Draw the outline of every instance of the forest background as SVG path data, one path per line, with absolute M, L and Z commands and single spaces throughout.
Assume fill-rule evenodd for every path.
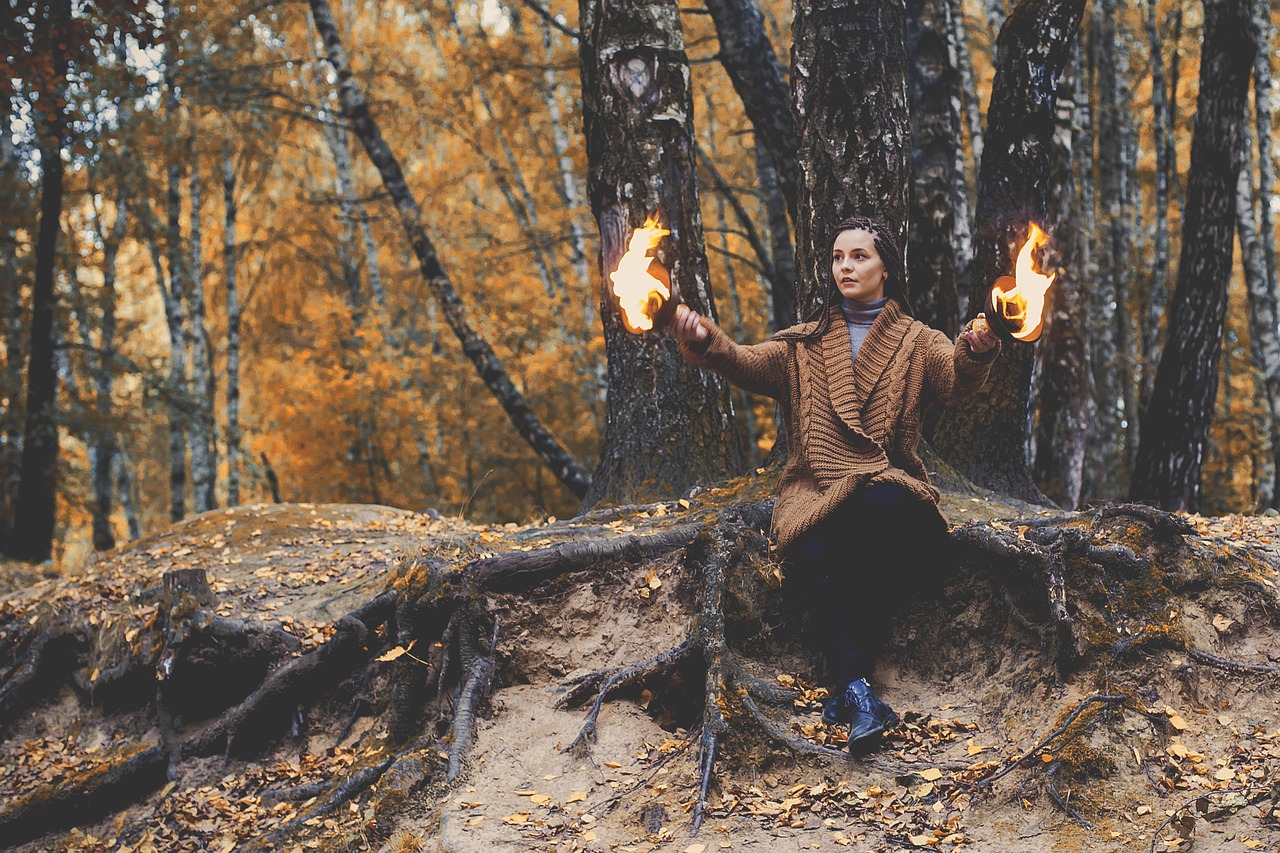
M 50 158 L 61 161 L 51 320 L 58 443 L 54 560 L 65 564 L 215 506 L 262 501 L 379 503 L 493 522 L 573 515 L 581 504 L 516 432 L 450 331 L 382 181 L 341 117 L 337 84 L 304 4 L 234 3 L 208 7 L 151 4 L 78 5 L 60 71 L 52 5 L 8 4 L 4 51 L 9 89 L 0 100 L 0 367 L 0 549 L 11 541 L 22 471 L 42 205 L 50 205 Z M 431 3 L 335 3 L 334 11 L 361 90 L 425 212 L 430 239 L 477 328 L 542 422 L 589 471 L 599 460 L 608 386 L 601 308 L 600 236 L 588 204 L 575 7 L 564 3 Z M 1038 346 L 1036 391 L 1067 373 L 1088 384 L 1090 405 L 1071 442 L 1080 447 L 1071 472 L 1053 468 L 1065 441 L 1051 430 L 1055 401 L 1040 393 L 1028 455 L 1040 489 L 1065 507 L 1128 496 L 1181 247 L 1203 16 L 1200 3 L 1107 0 L 1090 5 L 1059 94 L 1059 147 L 1067 191 L 1047 229 L 1056 238 L 1044 262 L 1060 273 L 1057 332 L 1086 321 L 1089 342 L 1075 358 Z M 1261 30 L 1238 196 L 1237 238 L 1212 423 L 1195 507 L 1204 513 L 1253 512 L 1277 506 L 1277 356 L 1272 6 L 1256 2 L 1253 18 Z M 778 170 L 725 71 L 721 39 L 708 8 L 687 6 L 680 13 L 691 72 L 703 231 L 720 321 L 736 340 L 754 342 L 792 321 L 795 259 Z M 956 175 L 941 203 L 954 218 L 953 257 L 911 282 L 921 316 L 952 334 L 964 316 L 977 178 L 1003 2 L 935 2 L 946 25 Z M 773 402 L 735 392 L 734 405 L 746 466 L 761 466 L 774 439 Z M 761 2 L 762 22 L 778 57 L 790 53 L 790 4 Z M 924 206 L 911 227 L 937 214 Z

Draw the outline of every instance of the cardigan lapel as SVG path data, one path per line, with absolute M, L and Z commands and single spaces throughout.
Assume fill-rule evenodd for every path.
M 834 306 L 830 324 L 821 341 L 823 366 L 833 407 L 843 422 L 855 432 L 863 432 L 861 411 L 874 387 L 893 360 L 913 322 L 912 318 L 902 313 L 895 300 L 890 299 L 874 322 L 861 346 L 855 371 L 847 324 L 839 306 Z

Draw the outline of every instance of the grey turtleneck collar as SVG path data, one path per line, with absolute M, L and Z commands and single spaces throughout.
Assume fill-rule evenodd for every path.
M 867 302 L 860 302 L 845 298 L 841 304 L 841 310 L 845 318 L 850 338 L 853 357 L 855 362 L 862 343 L 874 322 L 887 302 L 889 297 L 884 297 L 880 299 Z

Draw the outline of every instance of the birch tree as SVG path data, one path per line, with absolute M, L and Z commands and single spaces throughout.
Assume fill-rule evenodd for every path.
M 1166 346 L 1158 367 L 1150 405 L 1143 418 L 1141 438 L 1130 493 L 1133 500 L 1151 500 L 1168 509 L 1197 510 L 1200 497 L 1200 474 L 1218 383 L 1218 370 L 1236 226 L 1236 203 L 1249 77 L 1253 66 L 1255 43 L 1249 0 L 1206 0 L 1199 91 L 1177 284 L 1172 302 Z
M 637 335 L 626 332 L 608 277 L 625 251 L 632 231 L 655 212 L 670 234 L 659 247 L 659 258 L 670 273 L 673 291 L 695 312 L 716 317 L 703 240 L 693 132 L 693 105 L 678 6 L 671 0 L 627 0 L 607 3 L 582 0 L 579 7 L 581 31 L 580 56 L 588 172 L 587 195 L 601 238 L 599 300 L 608 364 L 606 423 L 599 465 L 585 503 L 626 502 L 683 492 L 693 485 L 742 473 L 745 463 L 735 424 L 728 385 L 717 375 L 686 363 L 675 340 L 662 332 Z
M 1059 77 L 1069 60 L 1084 8 L 1084 0 L 1021 0 L 1012 9 L 999 35 L 996 76 L 991 99 L 979 186 L 974 233 L 975 255 L 970 271 L 969 316 L 984 311 L 993 281 L 1012 270 L 1012 250 L 1026 239 L 1028 221 L 1044 222 L 1056 205 L 1054 138 L 1058 124 L 1055 112 Z M 936 449 L 962 473 L 983 486 L 1034 501 L 1044 500 L 1030 476 L 1032 380 L 1035 358 L 1033 345 L 1010 341 L 995 364 L 985 388 L 972 400 L 945 408 L 932 438 Z

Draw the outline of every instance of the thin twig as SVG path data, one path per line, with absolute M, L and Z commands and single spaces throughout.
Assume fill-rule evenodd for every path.
M 1033 747 L 1002 770 L 991 776 L 970 783 L 974 787 L 982 787 L 990 785 L 1010 772 L 1024 761 L 1043 750 L 1049 743 L 1069 730 L 1070 726 L 1088 706 L 1096 702 L 1104 702 L 1110 704 L 1122 704 L 1128 701 L 1127 696 L 1095 693 L 1082 700 L 1061 725 Z

